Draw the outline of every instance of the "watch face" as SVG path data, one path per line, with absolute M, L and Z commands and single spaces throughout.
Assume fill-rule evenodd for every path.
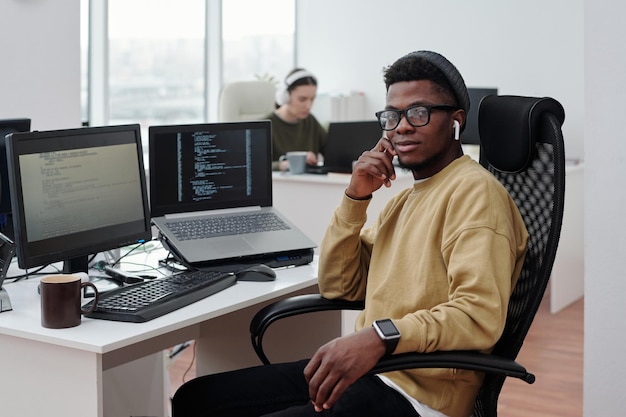
M 389 319 L 384 319 L 386 320 L 379 320 L 376 322 L 378 326 L 384 335 L 387 337 L 399 336 L 400 334 L 398 330 L 394 324 L 393 321 Z

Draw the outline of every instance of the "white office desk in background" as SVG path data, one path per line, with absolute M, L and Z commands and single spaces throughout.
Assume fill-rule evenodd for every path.
M 79 326 L 67 329 L 48 329 L 41 326 L 39 296 L 37 292 L 38 278 L 5 284 L 14 311 L 0 313 L 0 415 L 5 416 L 121 417 L 128 416 L 166 416 L 168 396 L 163 351 L 174 345 L 196 339 L 196 370 L 199 375 L 261 364 L 251 346 L 249 332 L 250 319 L 261 307 L 276 299 L 297 294 L 317 292 L 317 268 L 314 264 L 277 270 L 277 280 L 269 282 L 242 282 L 188 306 L 145 323 L 127 323 L 85 318 Z M 322 316 L 299 317 L 277 325 L 267 332 L 267 355 L 277 360 L 294 360 L 309 356 L 322 343 L 340 334 L 340 317 L 338 312 Z
M 550 309 L 552 313 L 556 313 L 582 297 L 584 293 L 584 235 L 583 231 L 584 209 L 584 163 L 577 161 L 569 161 L 566 165 L 566 177 L 564 210 L 561 234 L 550 281 Z

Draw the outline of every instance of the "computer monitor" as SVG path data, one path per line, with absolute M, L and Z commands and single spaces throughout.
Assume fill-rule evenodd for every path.
M 11 199 L 18 264 L 20 268 L 25 269 L 63 261 L 63 273 L 87 272 L 89 255 L 152 239 L 146 181 L 139 124 L 122 126 L 90 127 L 64 130 L 15 133 L 7 136 L 7 154 Z
M 16 118 L 14 119 L 0 119 L 0 231 L 12 239 L 14 239 L 12 227 L 12 221 L 10 217 L 11 210 L 9 186 L 6 158 L 6 153 L 5 136 L 11 133 L 20 132 L 26 132 L 30 131 L 31 125 L 31 118 Z
M 323 150 L 324 156 L 324 166 L 328 172 L 352 173 L 352 165 L 364 151 L 372 149 L 380 139 L 383 133 L 380 124 L 377 120 L 368 120 L 366 121 L 330 122 L 328 129 L 327 141 Z
M 478 111 L 481 99 L 488 95 L 498 95 L 498 89 L 493 87 L 481 88 L 473 88 L 469 87 L 468 91 L 470 99 L 470 109 L 467 115 L 467 119 L 465 127 L 461 136 L 461 141 L 463 144 L 480 145 L 480 140 L 478 126 Z

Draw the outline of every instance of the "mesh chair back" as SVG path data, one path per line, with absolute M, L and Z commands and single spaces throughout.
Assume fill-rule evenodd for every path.
M 481 102 L 479 112 L 479 130 L 481 138 L 481 152 L 480 163 L 497 177 L 515 201 L 525 222 L 529 235 L 528 252 L 519 278 L 510 300 L 506 325 L 503 334 L 494 349 L 493 354 L 512 359 L 516 358 L 544 295 L 555 258 L 561 228 L 564 200 L 565 170 L 564 146 L 561 126 L 564 120 L 564 112 L 561 104 L 550 98 L 535 98 L 511 96 L 488 96 Z M 497 413 L 497 402 L 505 377 L 487 374 L 475 404 L 474 417 L 495 417 Z

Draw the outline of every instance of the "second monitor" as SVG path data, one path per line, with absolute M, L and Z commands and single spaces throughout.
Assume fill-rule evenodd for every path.
M 6 157 L 6 135 L 17 132 L 28 132 L 31 128 L 31 118 L 16 118 L 14 119 L 4 119 L 0 120 L 0 231 L 6 235 L 11 239 L 14 239 L 14 235 L 11 215 L 11 207 L 8 176 Z

